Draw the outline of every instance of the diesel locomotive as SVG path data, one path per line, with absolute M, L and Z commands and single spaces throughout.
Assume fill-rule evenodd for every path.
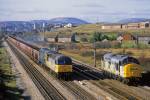
M 142 76 L 142 67 L 141 67 L 139 62 L 136 58 L 126 55 L 115 54 L 111 53 L 108 53 L 104 55 L 101 60 L 101 67 L 103 70 L 104 77 L 105 76 L 107 76 L 114 79 L 117 79 L 124 82 L 124 83 L 137 82 L 141 80 Z

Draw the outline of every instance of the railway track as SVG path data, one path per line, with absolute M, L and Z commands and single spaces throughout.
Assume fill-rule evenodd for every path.
M 88 79 L 92 79 L 91 82 L 92 83 L 97 86 L 104 90 L 105 91 L 122 100 L 123 99 L 130 99 L 137 100 L 142 99 L 142 98 L 131 93 L 130 92 L 128 93 L 119 89 L 120 88 L 113 87 L 111 82 L 106 83 L 106 82 L 101 81 L 102 77 L 102 73 L 96 69 L 94 69 L 87 66 L 89 65 L 84 65 L 84 64 L 73 61 L 74 65 L 74 71 L 79 74 L 81 75 L 79 76 L 86 77 Z M 19 54 L 20 53 L 16 51 L 14 47 L 12 47 L 14 52 L 15 52 L 20 59 L 20 61 L 24 67 L 26 71 L 30 74 L 30 76 L 35 83 L 39 89 L 41 93 L 45 98 L 47 100 L 58 100 L 67 99 L 63 97 L 52 84 L 50 84 L 48 80 L 34 67 L 33 66 L 31 63 L 29 63 L 27 59 Z M 95 99 L 94 97 L 89 94 L 89 93 L 82 89 L 76 84 L 73 82 L 60 81 L 60 83 L 64 86 L 75 95 L 77 99 L 90 100 Z M 92 81 L 94 80 L 98 80 L 100 81 Z
M 150 87 L 145 87 L 139 86 L 139 88 L 141 88 L 150 93 Z
M 79 100 L 96 100 L 96 98 L 89 93 L 87 92 L 79 86 L 72 81 L 69 81 L 59 80 L 55 77 L 51 77 L 53 78 L 58 82 L 64 87 L 67 88 L 68 92 L 69 90 L 74 96 L 75 94 L 76 99 Z M 49 73 L 47 69 L 45 69 L 43 70 L 47 73 Z
M 13 51 L 17 56 L 20 60 L 20 62 L 23 66 L 24 68 L 30 76 L 31 77 L 35 84 L 38 88 L 43 96 L 46 100 L 64 100 L 67 99 L 63 97 L 52 84 L 48 82 L 48 80 L 33 66 L 35 65 L 33 65 L 29 62 L 27 58 L 23 57 L 16 48 L 11 45 L 10 45 L 13 50 Z M 59 80 L 54 77 L 52 78 L 54 78 L 61 84 L 66 88 L 73 94 L 74 94 L 77 99 L 78 100 L 96 100 L 96 98 L 87 92 L 83 89 L 73 82 L 71 81 L 67 81 Z M 45 67 L 45 72 L 49 73 L 47 69 Z
M 55 77 L 51 77 L 53 78 L 58 82 L 64 87 L 67 88 L 68 92 L 69 90 L 74 96 L 75 94 L 76 99 L 79 100 L 96 100 L 96 98 L 89 93 L 87 92 L 79 86 L 72 81 L 69 81 L 59 80 Z M 49 73 L 47 69 L 44 69 L 46 73 Z
M 141 100 L 144 98 L 137 96 L 139 95 L 135 95 L 135 93 L 132 93 L 128 91 L 126 91 L 127 89 L 120 90 L 123 89 L 113 85 L 111 81 L 110 82 L 106 82 L 101 79 L 103 79 L 102 75 L 103 77 L 102 73 L 99 72 L 101 71 L 94 68 L 91 68 L 87 65 L 85 65 L 79 62 L 75 61 L 73 61 L 74 67 L 74 71 L 80 75 L 81 76 L 89 80 L 91 80 L 90 82 L 98 87 L 99 87 L 110 94 L 111 94 L 117 98 L 123 100 L 129 99 L 130 100 Z
M 20 62 L 23 66 L 26 71 L 29 75 L 39 90 L 45 99 L 46 100 L 66 100 L 66 98 L 58 92 L 56 88 L 40 73 L 34 66 L 30 63 L 29 62 L 25 57 L 21 55 L 20 51 L 19 51 L 11 44 L 7 42 L 13 51 L 17 56 L 18 57 Z
M 73 82 L 72 81 L 68 82 L 64 81 L 61 81 L 61 84 L 64 86 L 75 95 L 77 100 L 95 100 L 97 99 L 83 89 Z

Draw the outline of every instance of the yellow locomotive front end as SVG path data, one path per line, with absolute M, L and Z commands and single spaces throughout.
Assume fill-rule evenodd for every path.
M 124 67 L 124 78 L 127 78 L 132 80 L 133 79 L 138 79 L 142 77 L 141 72 L 142 74 L 142 68 L 139 64 L 133 63 L 129 63 L 131 64 L 126 64 Z
M 55 65 L 55 72 L 56 72 L 59 73 L 57 72 L 61 73 L 68 72 L 72 72 L 72 65 Z
M 72 72 L 72 62 L 71 58 L 63 55 L 58 55 L 57 57 L 56 55 L 55 62 L 55 71 L 58 75 L 58 79 L 59 78 L 67 80 L 70 80 Z
M 60 79 L 69 80 L 71 79 L 72 69 L 72 59 L 69 57 L 62 54 L 58 53 L 54 51 L 50 51 L 50 50 L 46 48 L 42 48 L 40 51 L 40 58 L 39 62 L 42 64 L 43 64 L 48 68 L 50 69 L 50 73 L 54 75 L 58 78 Z
M 131 82 L 131 83 L 134 82 L 140 82 L 140 81 L 142 77 L 142 71 L 143 71 L 142 67 L 137 59 L 136 59 L 132 57 L 128 57 L 128 59 L 124 60 L 124 65 L 123 69 L 124 71 L 124 75 L 123 75 L 125 80 Z

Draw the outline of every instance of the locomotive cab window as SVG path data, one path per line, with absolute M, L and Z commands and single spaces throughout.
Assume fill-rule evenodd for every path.
M 60 57 L 56 59 L 55 62 L 56 64 L 61 65 L 71 65 L 72 64 L 72 60 L 68 57 Z
M 128 63 L 128 59 L 124 59 L 122 62 L 123 66 L 124 65 Z
M 49 61 L 49 59 L 51 56 L 51 54 L 47 54 L 47 61 Z
M 138 60 L 132 57 L 129 57 L 128 62 L 131 63 L 140 64 Z
M 138 60 L 132 57 L 131 57 L 124 59 L 122 62 L 123 65 L 131 63 L 140 64 Z
M 47 59 L 46 60 L 48 61 L 49 56 L 47 54 Z
M 49 61 L 50 55 L 48 53 L 47 57 L 47 61 Z

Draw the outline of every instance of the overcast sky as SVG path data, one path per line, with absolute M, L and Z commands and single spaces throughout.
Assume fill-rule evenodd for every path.
M 91 22 L 100 21 L 98 22 L 109 21 L 114 21 L 126 18 L 136 18 L 134 17 L 141 18 L 150 18 L 150 0 L 0 0 L 0 21 L 13 20 L 26 20 L 45 19 L 49 19 L 57 17 L 75 17 L 79 18 L 84 19 Z

